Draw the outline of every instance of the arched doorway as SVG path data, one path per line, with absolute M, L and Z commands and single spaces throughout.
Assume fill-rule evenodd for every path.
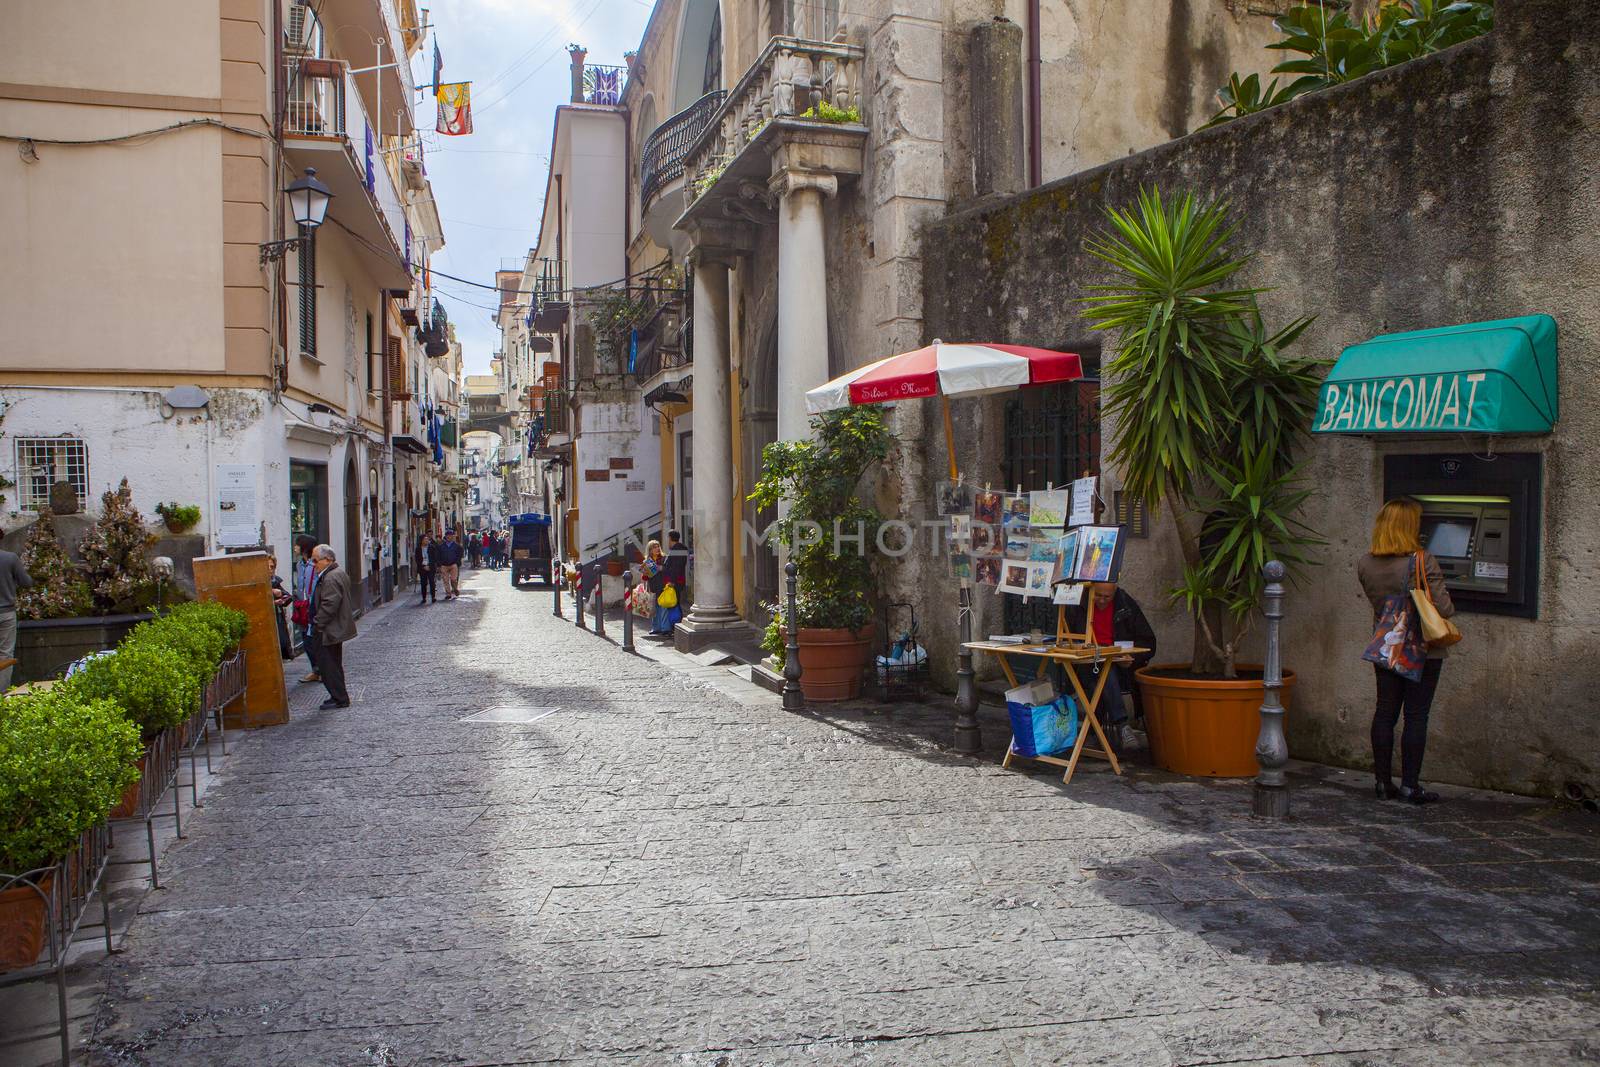
M 344 509 L 345 533 L 343 553 L 339 560 L 349 576 L 353 589 L 360 590 L 362 579 L 362 517 L 360 485 L 354 445 L 348 447 L 344 478 Z

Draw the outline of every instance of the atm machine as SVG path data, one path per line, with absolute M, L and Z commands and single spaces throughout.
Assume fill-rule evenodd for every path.
M 1541 531 L 1542 456 L 1537 453 L 1488 454 L 1392 454 L 1384 457 L 1385 499 L 1408 496 L 1422 504 L 1421 541 L 1438 560 L 1448 589 L 1458 610 L 1536 618 Z

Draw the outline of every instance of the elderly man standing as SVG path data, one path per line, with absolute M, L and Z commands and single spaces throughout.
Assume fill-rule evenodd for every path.
M 315 644 L 317 668 L 330 697 L 320 705 L 320 710 L 349 707 L 350 702 L 346 686 L 341 647 L 357 633 L 353 615 L 354 601 L 349 575 L 338 566 L 334 549 L 322 543 L 312 550 L 312 561 L 315 571 L 310 587 L 311 618 L 306 637 Z

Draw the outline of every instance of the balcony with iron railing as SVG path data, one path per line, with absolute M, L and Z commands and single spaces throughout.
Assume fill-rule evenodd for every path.
M 682 195 L 685 158 L 725 101 L 727 94 L 725 90 L 715 90 L 661 124 L 645 140 L 640 152 L 640 202 L 645 230 L 659 246 L 666 247 L 672 226 L 681 213 L 685 203 Z
M 287 71 L 287 95 L 284 122 L 284 149 L 292 167 L 299 172 L 310 166 L 333 193 L 328 215 L 360 238 L 356 252 L 378 262 L 378 280 L 383 288 L 406 289 L 412 285 L 407 244 L 410 235 L 400 197 L 349 69 L 342 61 L 311 57 L 291 57 Z M 366 255 L 377 250 L 388 250 L 392 255 Z
M 628 72 L 627 66 L 584 65 L 582 77 L 582 103 L 612 106 L 620 106 L 626 85 Z
M 638 332 L 638 347 L 630 371 L 642 388 L 648 390 L 663 373 L 683 369 L 691 364 L 687 340 L 688 320 L 686 310 L 689 303 L 686 289 L 652 290 L 647 296 L 644 311 L 635 327 Z
M 534 281 L 532 298 L 531 327 L 545 334 L 557 330 L 565 321 L 570 309 L 571 293 L 567 290 L 563 264 L 559 259 L 541 258 L 531 265 Z
M 801 169 L 847 177 L 860 175 L 867 130 L 862 121 L 862 84 L 865 72 L 865 52 L 859 45 L 774 36 L 727 96 L 683 158 L 688 217 L 725 220 L 724 203 L 736 207 L 751 199 L 743 194 L 744 187 L 753 183 L 764 190 L 778 169 L 791 163 Z

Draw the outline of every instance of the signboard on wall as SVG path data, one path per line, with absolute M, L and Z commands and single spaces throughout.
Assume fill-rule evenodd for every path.
M 251 547 L 259 544 L 262 536 L 257 506 L 258 466 L 249 464 L 216 464 L 215 469 L 215 536 L 218 547 L 225 548 Z

